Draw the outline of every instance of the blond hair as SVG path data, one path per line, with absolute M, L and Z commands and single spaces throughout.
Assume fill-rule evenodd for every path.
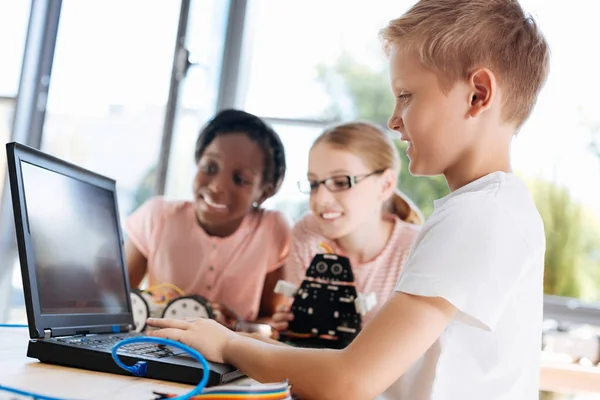
M 326 144 L 335 148 L 355 154 L 362 159 L 366 166 L 372 171 L 383 171 L 390 169 L 397 179 L 400 172 L 400 160 L 397 148 L 384 130 L 372 123 L 361 121 L 356 121 L 333 126 L 325 130 L 314 142 L 311 149 L 321 143 Z M 396 214 L 403 220 L 416 224 L 422 224 L 423 217 L 418 207 L 405 195 L 397 190 L 395 194 L 384 206 L 384 211 Z
M 361 121 L 357 121 L 333 126 L 325 130 L 315 141 L 312 146 L 314 148 L 317 144 L 324 143 L 336 148 L 358 155 L 363 161 L 367 167 L 374 171 L 390 169 L 398 176 L 400 169 L 400 161 L 398 152 L 392 141 L 384 131 L 376 125 L 371 123 Z
M 423 65 L 437 73 L 443 89 L 447 91 L 459 80 L 468 79 L 473 70 L 479 67 L 487 67 L 495 74 L 503 91 L 503 117 L 505 121 L 514 123 L 519 127 L 529 116 L 535 104 L 538 95 L 547 78 L 550 54 L 548 44 L 533 18 L 525 13 L 517 0 L 421 0 L 400 18 L 391 21 L 379 33 L 388 52 L 391 45 L 401 42 L 403 49 L 414 51 Z

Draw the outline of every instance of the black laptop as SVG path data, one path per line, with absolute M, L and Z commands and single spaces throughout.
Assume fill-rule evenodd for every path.
M 129 288 L 117 202 L 115 181 L 18 143 L 7 143 L 6 148 L 13 208 L 30 337 L 27 356 L 48 363 L 119 374 L 130 374 L 116 365 L 111 355 L 112 347 L 121 340 L 141 335 L 134 332 Z M 173 347 L 137 343 L 119 348 L 120 359 L 129 366 L 140 360 L 147 361 L 146 377 L 156 379 L 192 384 L 198 384 L 203 374 L 202 366 L 191 357 Z M 226 383 L 243 375 L 231 365 L 210 363 L 209 386 Z

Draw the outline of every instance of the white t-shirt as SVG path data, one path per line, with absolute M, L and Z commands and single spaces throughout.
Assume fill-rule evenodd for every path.
M 395 383 L 379 399 L 401 400 L 538 400 L 539 362 L 541 348 L 545 239 L 543 223 L 524 182 L 513 174 L 495 172 L 473 182 L 436 201 L 434 211 L 419 234 L 396 287 L 397 291 L 423 296 L 445 298 L 459 310 L 456 317 L 430 349 Z

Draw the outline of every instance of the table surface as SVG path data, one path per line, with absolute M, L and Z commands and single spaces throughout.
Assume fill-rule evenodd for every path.
M 90 371 L 46 364 L 25 356 L 29 337 L 27 328 L 0 328 L 0 384 L 49 396 L 70 399 L 132 399 L 149 400 L 155 398 L 153 391 L 182 394 L 191 390 L 193 386 L 155 380 Z M 552 360 L 549 354 L 543 357 L 540 375 L 540 390 L 566 393 L 585 392 L 600 392 L 600 367 L 585 367 L 585 366 Z M 0 391 L 0 399 L 12 398 Z M 248 383 L 247 379 L 241 382 Z

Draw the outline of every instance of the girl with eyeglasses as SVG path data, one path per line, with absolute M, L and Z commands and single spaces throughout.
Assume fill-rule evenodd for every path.
M 334 252 L 350 259 L 358 292 L 366 293 L 373 292 L 377 297 L 377 306 L 363 318 L 364 324 L 368 322 L 392 292 L 398 280 L 402 266 L 408 255 L 423 218 L 420 212 L 409 199 L 396 189 L 400 165 L 397 149 L 384 131 L 372 124 L 364 122 L 353 122 L 332 127 L 318 137 L 310 150 L 307 179 L 298 183 L 300 191 L 310 195 L 310 213 L 305 216 L 293 227 L 290 254 L 283 271 L 284 277 L 287 281 L 297 285 L 301 283 L 313 257 L 323 251 L 323 243 L 332 248 Z M 285 330 L 293 318 L 289 302 L 278 306 L 271 323 L 276 330 Z

